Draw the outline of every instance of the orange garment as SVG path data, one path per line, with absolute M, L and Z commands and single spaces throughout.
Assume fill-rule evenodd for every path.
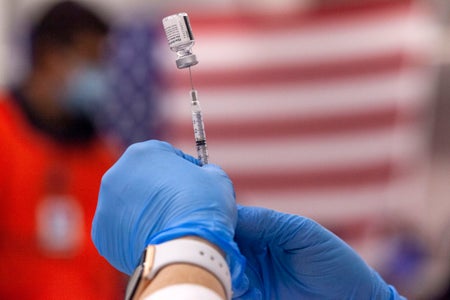
M 91 223 L 95 210 L 101 177 L 113 162 L 113 157 L 106 147 L 97 139 L 84 144 L 64 144 L 38 130 L 30 124 L 21 109 L 10 95 L 1 95 L 0 101 L 0 299 L 118 299 L 123 297 L 123 276 L 112 268 L 97 252 L 90 238 Z

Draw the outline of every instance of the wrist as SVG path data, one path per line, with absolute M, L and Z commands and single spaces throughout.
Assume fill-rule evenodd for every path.
M 148 246 L 145 255 L 139 282 L 131 299 L 141 299 L 154 293 L 161 289 L 176 285 L 185 284 L 198 285 L 209 289 L 216 293 L 222 299 L 231 299 L 231 281 L 228 267 L 223 257 L 223 253 L 217 246 L 202 238 L 189 236 L 176 239 L 161 244 Z M 130 292 L 127 288 L 127 294 Z
M 209 228 L 200 226 L 192 226 L 191 223 L 189 227 L 180 226 L 163 231 L 158 234 L 153 236 L 146 241 L 146 245 L 153 244 L 158 244 L 179 238 L 188 236 L 192 237 L 194 236 L 205 240 L 219 248 L 225 255 L 225 259 L 228 265 L 232 280 L 233 294 L 236 298 L 248 291 L 248 280 L 246 280 L 245 272 L 245 265 L 246 259 L 240 252 L 236 243 L 233 239 L 234 231 L 228 229 L 218 230 L 217 227 L 213 230 Z

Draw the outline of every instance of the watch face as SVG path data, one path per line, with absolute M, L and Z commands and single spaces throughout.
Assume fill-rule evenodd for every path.
M 135 270 L 131 276 L 129 280 L 127 285 L 125 299 L 127 300 L 131 300 L 136 292 L 137 288 L 139 284 L 142 279 L 143 267 L 141 263 Z

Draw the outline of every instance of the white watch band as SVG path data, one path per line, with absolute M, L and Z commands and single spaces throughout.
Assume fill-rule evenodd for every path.
M 149 280 L 153 279 L 159 270 L 170 264 L 181 263 L 185 263 L 195 265 L 204 268 L 213 274 L 221 283 L 225 290 L 227 299 L 231 299 L 232 294 L 231 285 L 231 280 L 228 266 L 224 258 L 217 250 L 203 242 L 194 240 L 182 239 L 176 239 L 160 244 L 150 245 L 148 249 L 154 248 L 151 255 L 154 257 L 151 261 L 144 260 L 144 277 Z

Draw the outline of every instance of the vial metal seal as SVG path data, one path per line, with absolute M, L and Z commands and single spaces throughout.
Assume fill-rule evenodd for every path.
M 167 38 L 169 46 L 172 51 L 176 52 L 178 57 L 176 61 L 176 64 L 179 69 L 187 68 L 197 64 L 199 62 L 194 54 L 193 54 L 191 49 L 195 42 L 187 13 L 179 13 L 164 18 L 162 21 L 163 25 Z

